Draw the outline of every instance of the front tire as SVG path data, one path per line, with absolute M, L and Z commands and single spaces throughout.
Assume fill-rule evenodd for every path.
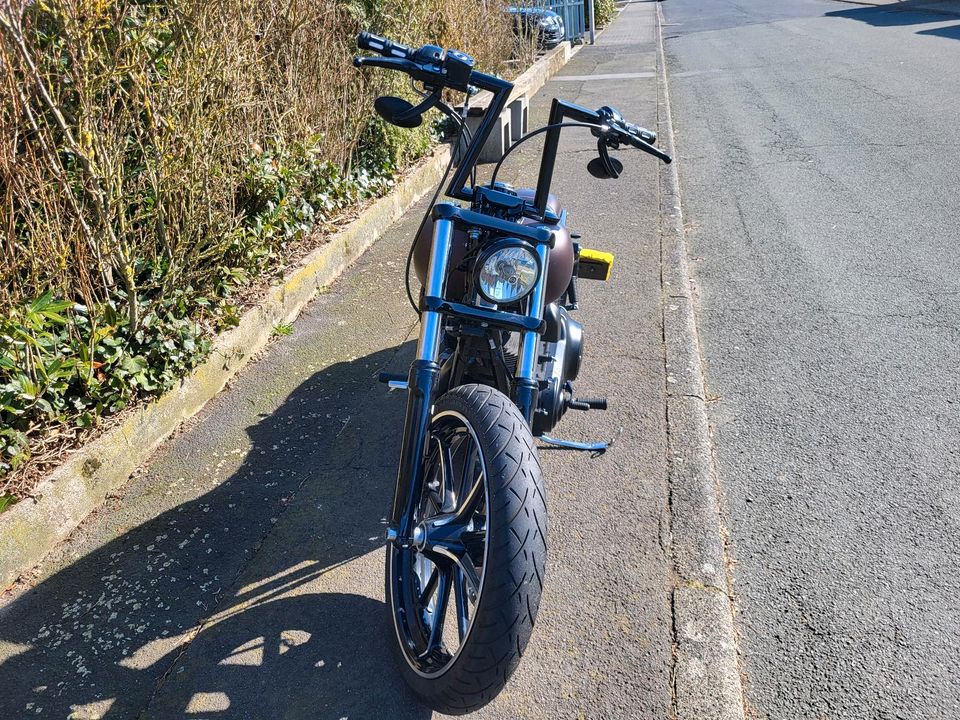
M 425 463 L 424 486 L 417 516 L 410 526 L 434 527 L 406 547 L 392 543 L 387 545 L 385 577 L 387 608 L 398 643 L 394 644 L 403 676 L 416 695 L 429 707 L 446 714 L 467 714 L 490 702 L 501 690 L 517 666 L 531 634 L 539 606 L 545 570 L 547 520 L 541 469 L 530 429 L 514 403 L 502 393 L 488 386 L 471 384 L 458 387 L 443 395 L 435 405 Z M 457 541 L 423 541 L 424 537 L 436 538 L 446 532 Z

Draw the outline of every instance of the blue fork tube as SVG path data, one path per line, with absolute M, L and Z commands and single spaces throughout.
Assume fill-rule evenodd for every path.
M 399 468 L 390 523 L 396 530 L 401 543 L 410 538 L 413 528 L 409 526 L 421 494 L 423 478 L 423 459 L 431 422 L 435 388 L 440 369 L 438 359 L 443 317 L 439 312 L 424 310 L 421 315 L 421 327 L 416 358 L 411 366 L 408 378 L 408 395 Z M 444 297 L 447 269 L 453 239 L 453 221 L 441 218 L 435 220 L 433 239 L 425 291 L 427 297 Z
M 515 378 L 515 401 L 528 424 L 532 427 L 534 414 L 538 406 L 539 385 L 535 376 L 539 357 L 540 333 L 536 331 L 526 331 L 521 334 L 520 349 Z M 542 322 L 544 310 L 550 245 L 539 243 L 536 248 L 543 271 L 540 279 L 530 296 L 528 307 L 528 316 Z

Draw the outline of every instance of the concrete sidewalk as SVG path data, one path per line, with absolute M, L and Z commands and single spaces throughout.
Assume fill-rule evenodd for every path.
M 432 716 L 409 696 L 391 662 L 382 599 L 382 533 L 393 484 L 403 412 L 403 395 L 388 392 L 374 380 L 379 370 L 402 372 L 411 356 L 416 329 L 403 293 L 403 255 L 420 218 L 415 208 L 300 317 L 293 335 L 278 340 L 187 428 L 40 568 L 35 586 L 5 600 L 0 612 L 0 712 L 4 717 L 67 717 L 411 718 Z M 626 169 L 620 181 L 599 182 L 585 172 L 596 145 L 589 133 L 572 131 L 563 138 L 555 190 L 570 212 L 570 225 L 587 246 L 613 251 L 618 257 L 610 284 L 582 282 L 580 319 L 586 327 L 586 355 L 578 389 L 584 395 L 609 395 L 610 412 L 568 415 L 556 434 L 577 438 L 614 438 L 613 448 L 600 458 L 542 450 L 550 516 L 550 549 L 546 590 L 536 632 L 519 670 L 500 698 L 476 716 L 494 718 L 667 718 L 670 711 L 671 627 L 668 587 L 666 467 L 656 160 L 638 152 L 620 154 Z M 553 95 L 590 107 L 613 104 L 635 123 L 656 125 L 656 5 L 631 4 L 594 47 L 584 48 L 532 103 L 531 127 L 544 122 Z M 504 169 L 501 178 L 525 186 L 535 182 L 540 142 L 531 142 Z

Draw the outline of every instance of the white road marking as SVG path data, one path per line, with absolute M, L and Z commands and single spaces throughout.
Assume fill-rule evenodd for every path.
M 619 80 L 631 79 L 652 78 L 656 76 L 655 72 L 651 71 L 644 71 L 646 72 L 587 75 L 571 76 L 554 76 L 549 82 L 578 81 Z

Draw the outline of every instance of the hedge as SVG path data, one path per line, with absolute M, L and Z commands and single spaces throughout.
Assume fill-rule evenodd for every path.
M 513 50 L 511 29 L 499 0 L 125 0 L 15 0 L 0 4 L 0 320 L 0 507 L 29 491 L 30 484 L 68 446 L 138 399 L 162 394 L 206 355 L 212 333 L 237 322 L 245 293 L 279 273 L 292 249 L 313 242 L 356 205 L 387 190 L 398 172 L 428 150 L 433 140 L 430 126 L 411 133 L 383 125 L 372 112 L 373 98 L 386 91 L 406 93 L 405 85 L 386 73 L 361 74 L 351 66 L 356 31 L 367 27 L 417 44 L 431 40 L 470 51 L 486 71 L 503 72 Z

